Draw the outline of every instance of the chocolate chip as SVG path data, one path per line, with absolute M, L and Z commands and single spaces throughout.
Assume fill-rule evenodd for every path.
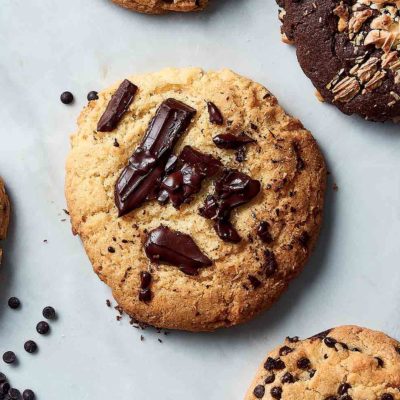
M 331 337 L 325 337 L 324 340 L 325 345 L 330 348 L 335 348 L 336 343 L 337 343 L 336 339 L 335 339 Z
M 316 370 L 314 369 L 312 369 L 308 371 L 310 378 L 313 378 L 316 372 Z
M 308 232 L 307 231 L 303 231 L 300 235 L 298 239 L 301 246 L 306 249 L 307 248 L 311 238 Z
M 241 241 L 241 237 L 233 226 L 230 221 L 220 220 L 216 220 L 216 221 L 213 226 L 219 238 L 226 242 L 234 243 L 238 243 Z
M 46 306 L 43 310 L 42 315 L 47 319 L 52 320 L 56 319 L 56 312 L 54 308 L 50 306 Z
M 199 268 L 207 267 L 212 265 L 212 261 L 202 253 L 200 249 L 189 235 L 176 231 L 174 231 L 165 226 L 161 226 L 149 232 L 145 246 L 145 251 L 148 258 L 153 262 L 162 262 L 179 267 L 181 271 L 189 275 L 197 275 Z
M 265 387 L 262 385 L 258 385 L 254 388 L 253 392 L 254 396 L 259 399 L 263 398 L 263 397 L 265 393 Z
M 33 400 L 35 399 L 35 395 L 33 391 L 30 389 L 26 389 L 26 391 L 25 389 L 23 393 L 22 397 L 23 395 L 23 400 Z
M 115 147 L 119 147 L 120 146 L 119 143 L 115 137 L 114 139 L 113 146 Z
M 139 206 L 147 200 L 157 197 L 159 186 L 172 150 L 179 138 L 186 130 L 196 112 L 194 109 L 179 101 L 170 98 L 164 101 L 158 109 L 155 116 L 149 125 L 143 139 L 132 155 L 129 160 L 128 166 L 124 169 L 119 177 L 115 186 L 115 202 L 118 209 L 118 215 L 121 217 Z
M 285 356 L 290 353 L 293 352 L 293 349 L 287 346 L 284 346 L 280 348 L 279 353 L 280 356 Z
M 332 331 L 332 329 L 328 329 L 328 330 L 321 332 L 309 338 L 310 340 L 314 340 L 318 339 L 323 340 L 326 336 L 327 338 L 328 334 Z
M 5 395 L 9 392 L 10 386 L 11 385 L 7 382 L 2 382 L 0 385 L 0 395 Z
M 223 118 L 221 113 L 217 106 L 212 102 L 207 102 L 207 106 L 209 115 L 209 121 L 214 124 L 218 125 L 222 125 L 223 123 Z
M 36 343 L 32 340 L 28 340 L 30 341 L 25 342 L 24 347 L 25 351 L 26 351 L 31 354 L 36 352 L 38 347 Z
M 264 368 L 270 371 L 273 370 L 281 370 L 285 368 L 286 367 L 284 362 L 279 358 L 275 359 L 269 356 L 264 364 Z
M 292 374 L 288 372 L 287 372 L 282 376 L 281 381 L 282 384 L 289 383 L 294 383 L 295 381 L 295 380 Z
M 266 276 L 266 277 L 270 277 L 275 274 L 278 268 L 278 265 L 275 256 L 273 252 L 267 249 L 264 252 L 264 261 L 262 267 Z
M 264 382 L 266 383 L 264 384 L 270 384 L 274 382 L 275 380 L 275 374 L 272 374 L 266 377 Z
M 152 297 L 152 294 L 150 288 L 146 288 L 144 289 L 140 289 L 139 292 L 139 300 L 143 302 L 147 302 L 151 301 Z
M 266 221 L 261 221 L 257 229 L 257 234 L 261 240 L 265 243 L 270 243 L 274 240 L 273 239 L 269 231 L 270 226 L 268 222 Z
M 20 400 L 21 398 L 21 394 L 19 390 L 15 388 L 11 388 L 8 393 L 10 400 Z
M 7 378 L 5 374 L 0 372 L 0 383 L 7 382 Z
M 338 389 L 338 394 L 341 395 L 347 394 L 348 391 L 351 387 L 351 385 L 347 383 L 344 383 L 340 385 Z
M 256 289 L 261 285 L 261 281 L 259 279 L 252 275 L 249 275 L 248 278 L 253 288 Z
M 384 361 L 379 357 L 375 357 L 376 360 L 378 364 L 379 365 L 377 366 L 382 368 L 384 365 Z
M 61 94 L 60 99 L 63 104 L 69 104 L 73 102 L 74 98 L 72 93 L 68 91 L 66 91 Z
M 270 392 L 270 393 L 273 398 L 278 400 L 281 399 L 282 392 L 282 388 L 280 387 L 273 387 Z
M 286 340 L 290 342 L 291 343 L 297 343 L 299 341 L 299 337 L 297 336 L 293 336 L 295 337 L 286 337 Z
M 238 135 L 236 135 L 229 133 L 216 135 L 213 139 L 214 144 L 219 148 L 224 149 L 238 149 L 248 144 L 256 142 L 256 141 L 246 134 L 247 133 L 242 132 Z
M 110 102 L 109 102 L 105 111 L 98 122 L 97 127 L 97 131 L 104 132 L 109 132 L 116 128 L 116 127 L 128 109 L 130 105 L 133 100 L 137 90 L 137 86 L 130 82 L 129 80 L 125 79 L 120 85 L 116 91 L 111 98 Z
M 388 393 L 384 393 L 384 395 L 383 393 L 380 399 L 383 400 L 394 400 L 394 396 L 393 395 Z
M 20 306 L 20 300 L 16 297 L 10 297 L 8 301 L 8 306 L 12 309 L 18 309 Z
M 111 253 L 115 253 L 115 248 L 111 246 L 108 247 L 108 252 Z
M 142 271 L 140 274 L 141 284 L 141 288 L 144 289 L 149 287 L 151 283 L 152 277 L 150 273 L 146 271 Z
M 11 351 L 8 351 L 3 354 L 3 361 L 8 364 L 12 364 L 16 361 L 16 357 L 15 353 Z
M 306 370 L 307 369 L 311 366 L 310 360 L 304 356 L 297 361 L 297 367 L 300 369 Z
M 98 99 L 99 98 L 98 96 L 98 92 L 96 91 L 90 91 L 87 95 L 87 100 L 89 101 L 93 101 Z
M 44 335 L 48 333 L 50 329 L 50 327 L 48 323 L 44 321 L 42 321 L 37 324 L 36 329 L 38 333 Z

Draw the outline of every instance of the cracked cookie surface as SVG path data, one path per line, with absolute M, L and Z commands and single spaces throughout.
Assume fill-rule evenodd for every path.
M 280 15 L 284 40 L 295 44 L 300 65 L 325 101 L 332 103 L 343 112 L 347 114 L 357 114 L 368 120 L 379 121 L 391 120 L 398 122 L 400 115 L 400 2 L 384 0 L 323 0 L 316 2 L 312 0 L 276 0 L 282 9 Z
M 326 331 L 304 341 L 297 338 L 286 338 L 285 342 L 270 353 L 260 368 L 246 396 L 246 400 L 269 399 L 340 400 L 400 400 L 400 343 L 381 332 L 355 326 L 343 326 Z
M 0 240 L 4 240 L 6 237 L 9 223 L 10 211 L 10 205 L 8 197 L 6 193 L 3 180 L 0 177 Z M 2 250 L 0 247 L 0 262 L 1 264 L 2 254 Z
M 142 13 L 155 14 L 161 14 L 169 12 L 185 12 L 200 11 L 206 7 L 208 0 L 111 0 L 115 3 L 123 7 L 137 11 Z
M 326 179 L 325 163 L 315 140 L 299 121 L 287 115 L 279 105 L 275 97 L 261 85 L 227 70 L 208 72 L 194 68 L 164 70 L 157 73 L 134 76 L 127 78 L 138 87 L 135 97 L 116 129 L 110 132 L 96 132 L 97 124 L 119 84 L 99 93 L 99 99 L 88 104 L 79 117 L 77 130 L 71 139 L 72 148 L 67 160 L 65 191 L 73 229 L 81 238 L 96 273 L 112 289 L 115 299 L 128 314 L 141 321 L 159 327 L 203 331 L 234 325 L 245 321 L 272 305 L 302 269 L 315 244 L 321 223 Z M 158 108 L 168 98 L 176 99 L 195 109 L 196 113 L 189 126 L 178 142 L 174 151 L 177 155 L 187 144 L 220 160 L 226 167 L 239 170 L 260 181 L 262 190 L 248 203 L 232 210 L 231 220 L 243 240 L 238 243 L 226 243 L 217 236 L 211 220 L 202 217 L 199 212 L 207 195 L 214 192 L 214 178 L 206 179 L 192 201 L 176 209 L 170 203 L 163 205 L 155 201 L 149 201 L 120 218 L 114 200 L 114 186 L 133 151 L 139 144 Z M 148 233 L 161 225 L 190 236 L 205 255 L 212 261 L 212 265 L 201 269 L 197 276 L 188 276 L 174 266 L 152 264 L 146 256 L 144 248 Z M 212 142 L 215 135 L 227 133 L 245 132 L 257 142 L 247 145 L 245 160 L 237 161 L 234 150 L 219 148 Z M 152 279 L 147 279 L 143 287 L 152 289 L 152 301 L 144 302 L 138 299 L 144 272 L 150 272 Z M 223 124 L 211 123 L 206 102 L 212 102 L 222 114 Z M 263 222 L 263 241 L 256 232 Z

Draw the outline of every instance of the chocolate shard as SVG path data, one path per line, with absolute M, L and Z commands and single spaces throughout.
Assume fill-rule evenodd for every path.
M 171 230 L 171 229 L 162 225 L 161 226 L 149 232 L 147 240 L 145 244 L 145 251 L 148 258 L 153 262 L 170 264 L 178 267 L 185 273 L 189 275 L 197 275 L 200 268 L 211 266 L 212 262 L 208 257 L 204 255 L 190 236 L 180 232 Z
M 274 240 L 273 239 L 269 231 L 270 227 L 269 223 L 266 221 L 261 221 L 257 229 L 257 234 L 262 241 L 269 244 L 270 243 Z
M 145 201 L 156 197 L 166 168 L 171 168 L 174 163 L 174 158 L 171 159 L 171 152 L 177 141 L 187 128 L 196 111 L 192 108 L 181 102 L 171 98 L 164 101 L 158 109 L 155 116 L 150 123 L 145 135 L 141 143 L 130 158 L 128 166 L 123 170 L 116 183 L 115 190 L 115 201 L 120 217 L 138 207 Z
M 214 228 L 218 236 L 225 242 L 238 243 L 241 241 L 241 237 L 233 226 L 230 221 L 220 220 L 216 220 L 215 225 L 214 223 Z
M 221 169 L 222 165 L 219 161 L 210 155 L 202 153 L 189 146 L 185 146 L 178 158 L 175 164 L 174 170 L 165 177 L 161 184 L 161 191 L 159 197 L 159 202 L 164 203 L 168 197 L 174 207 L 179 208 L 182 203 L 189 203 L 193 196 L 200 191 L 202 182 L 205 178 L 209 178 L 215 175 Z
M 256 140 L 252 138 L 242 131 L 239 135 L 235 135 L 231 133 L 220 134 L 214 137 L 213 140 L 214 144 L 219 148 L 226 149 L 237 149 L 242 147 L 245 145 L 256 142 Z
M 105 111 L 98 122 L 97 127 L 97 131 L 104 132 L 109 132 L 116 128 L 116 127 L 127 110 L 132 102 L 137 91 L 138 87 L 129 81 L 130 80 L 125 79 L 120 85 L 114 94 L 109 102 Z
M 207 106 L 209 115 L 209 121 L 214 124 L 218 125 L 222 125 L 224 120 L 223 121 L 223 117 L 220 111 L 216 105 L 212 102 L 207 102 Z

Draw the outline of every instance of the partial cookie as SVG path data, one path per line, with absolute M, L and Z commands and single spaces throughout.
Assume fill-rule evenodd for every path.
M 287 338 L 284 344 L 278 347 L 270 353 L 260 368 L 254 381 L 247 395 L 246 400 L 266 399 L 285 400 L 299 399 L 308 400 L 400 400 L 400 343 L 380 332 L 354 326 L 343 326 L 326 331 L 305 340 L 301 340 L 297 337 Z
M 123 7 L 137 11 L 142 13 L 155 14 L 162 14 L 168 12 L 186 12 L 199 11 L 205 8 L 209 0 L 111 0 L 115 3 Z
M 314 139 L 298 120 L 286 115 L 274 96 L 262 86 L 228 70 L 205 72 L 200 69 L 166 69 L 157 73 L 134 76 L 100 93 L 98 100 L 90 102 L 78 118 L 78 130 L 71 138 L 72 148 L 66 167 L 66 196 L 74 232 L 80 235 L 94 269 L 101 279 L 112 288 L 115 299 L 126 312 L 137 319 L 158 327 L 203 331 L 234 325 L 246 321 L 272 305 L 302 269 L 315 244 L 321 224 L 326 176 L 324 159 Z
M 281 16 L 284 41 L 296 44 L 298 60 L 303 70 L 326 101 L 333 104 L 346 114 L 357 114 L 368 120 L 379 121 L 393 120 L 397 122 L 400 116 L 400 64 L 399 55 L 400 47 L 399 12 L 400 2 L 384 0 L 323 0 L 316 2 L 312 0 L 276 0 L 282 8 Z
M 3 180 L 0 177 L 0 240 L 4 240 L 6 238 L 9 222 L 10 210 L 10 206 L 8 197 L 6 193 Z M 0 247 L 0 262 L 1 264 L 2 254 L 2 250 Z

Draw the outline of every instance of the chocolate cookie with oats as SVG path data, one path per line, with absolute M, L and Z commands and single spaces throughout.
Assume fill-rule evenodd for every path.
M 8 197 L 6 193 L 3 180 L 0 177 L 0 240 L 4 240 L 6 237 L 9 223 L 10 213 L 10 205 Z M 0 263 L 1 265 L 2 255 L 2 250 L 0 247 Z
M 339 400 L 365 399 L 374 400 L 400 400 L 400 343 L 380 332 L 354 326 L 342 326 L 321 333 L 305 340 L 301 340 L 297 337 L 287 338 L 284 344 L 272 351 L 261 366 L 254 381 L 245 398 L 247 400 L 268 399 Z
M 205 72 L 200 69 L 166 69 L 157 73 L 133 76 L 101 92 L 98 99 L 90 102 L 79 117 L 77 132 L 71 137 L 72 147 L 66 166 L 66 195 L 74 233 L 80 235 L 95 271 L 103 281 L 111 287 L 115 298 L 123 310 L 138 320 L 159 327 L 199 331 L 207 331 L 244 322 L 273 304 L 304 265 L 316 241 L 321 222 L 326 176 L 324 160 L 314 139 L 298 120 L 288 116 L 266 88 L 228 70 Z
M 400 26 L 399 1 L 375 0 L 277 0 L 282 9 L 280 14 L 282 22 L 282 30 L 284 41 L 296 44 L 298 60 L 305 74 L 309 77 L 323 99 L 335 105 L 345 114 L 358 114 L 366 119 L 374 121 L 399 120 L 400 114 Z
M 169 12 L 186 12 L 199 11 L 205 8 L 209 0 L 111 0 L 115 3 L 123 7 L 137 11 L 142 13 L 155 14 L 161 14 Z

